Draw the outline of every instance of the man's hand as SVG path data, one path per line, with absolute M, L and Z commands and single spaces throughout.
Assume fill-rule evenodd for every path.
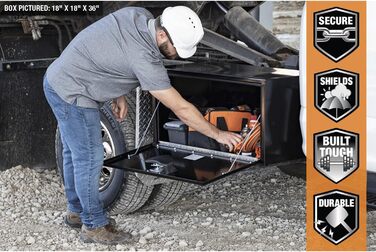
M 218 137 L 215 138 L 216 141 L 222 144 L 224 144 L 229 151 L 232 152 L 235 147 L 242 139 L 241 135 L 231 132 L 226 131 L 222 131 L 220 130 L 218 134 Z
M 123 120 L 124 120 L 125 117 L 128 111 L 128 108 L 126 100 L 124 96 L 121 96 L 113 100 L 111 105 L 112 111 L 115 116 L 117 121 L 119 122 Z

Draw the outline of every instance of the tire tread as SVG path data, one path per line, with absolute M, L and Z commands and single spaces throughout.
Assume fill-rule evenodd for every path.
M 145 211 L 154 209 L 158 209 L 169 206 L 175 202 L 184 194 L 187 184 L 183 182 L 179 181 L 175 181 L 173 182 L 156 185 L 155 184 L 154 189 L 149 199 L 145 204 L 140 210 L 145 210 Z

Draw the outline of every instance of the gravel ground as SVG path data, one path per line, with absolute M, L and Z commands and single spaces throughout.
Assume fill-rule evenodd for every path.
M 375 251 L 376 249 L 376 211 L 369 211 L 367 215 L 367 224 L 368 242 L 368 250 Z
M 62 218 L 65 212 L 65 199 L 63 189 L 60 183 L 60 179 L 55 170 L 47 170 L 39 172 L 31 169 L 18 166 L 7 170 L 0 173 L 0 241 L 0 250 L 188 250 L 305 250 L 305 184 L 304 180 L 281 173 L 277 167 L 257 168 L 246 170 L 221 180 L 210 186 L 200 187 L 194 191 L 187 192 L 182 199 L 165 209 L 149 212 L 139 212 L 129 215 L 122 215 L 114 216 L 119 227 L 132 233 L 134 239 L 127 244 L 115 246 L 108 246 L 82 243 L 78 237 L 78 232 L 67 227 L 63 223 Z
M 65 200 L 63 188 L 60 182 L 60 178 L 55 170 L 38 171 L 20 166 L 0 172 L 0 250 L 191 250 L 305 250 L 305 180 L 284 174 L 277 167 L 254 168 L 243 171 L 219 181 L 214 184 L 188 192 L 176 203 L 162 210 L 114 216 L 119 227 L 132 233 L 134 239 L 126 244 L 114 246 L 82 243 L 79 239 L 79 232 L 65 226 L 62 219 L 65 212 Z M 376 250 L 376 211 L 368 212 L 368 249 Z

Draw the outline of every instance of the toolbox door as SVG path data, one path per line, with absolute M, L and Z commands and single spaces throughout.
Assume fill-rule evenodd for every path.
M 104 166 L 119 169 L 175 180 L 198 184 L 205 185 L 250 166 L 258 160 L 254 158 L 247 158 L 241 157 L 234 162 L 235 154 L 225 155 L 218 151 L 210 151 L 205 149 L 195 148 L 194 151 L 187 146 L 183 149 L 176 147 L 167 147 L 159 144 L 157 145 L 148 145 L 138 150 L 138 152 L 132 151 L 104 161 Z

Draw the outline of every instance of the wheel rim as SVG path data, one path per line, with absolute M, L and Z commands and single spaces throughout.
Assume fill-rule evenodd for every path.
M 115 156 L 115 148 L 113 140 L 106 126 L 101 122 L 102 141 L 104 150 L 104 160 L 108 159 Z M 112 168 L 107 167 L 103 167 L 101 171 L 100 177 L 99 180 L 99 190 L 100 192 L 105 190 L 111 183 L 113 179 L 114 175 L 114 169 Z

